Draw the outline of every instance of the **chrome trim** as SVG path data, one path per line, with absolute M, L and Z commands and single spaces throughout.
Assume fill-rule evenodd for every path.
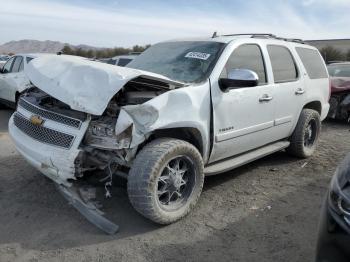
M 81 120 L 74 118 L 58 113 L 42 108 L 29 102 L 26 99 L 22 98 L 21 97 L 18 103 L 18 106 L 27 111 L 31 113 L 39 115 L 42 117 L 67 126 L 75 128 L 79 130 L 81 128 L 82 122 Z M 47 114 L 59 117 L 63 119 L 68 119 L 73 122 L 77 122 L 77 125 L 71 125 L 67 123 L 61 121 L 57 121 L 57 118 L 51 117 L 52 118 L 40 114 L 40 110 L 41 111 L 48 113 Z M 39 112 L 34 112 L 22 105 L 21 103 L 25 103 L 29 105 L 29 107 L 31 106 L 36 108 Z
M 68 150 L 71 148 L 74 143 L 76 136 L 75 136 L 71 134 L 67 134 L 60 131 L 43 126 L 36 126 L 31 123 L 25 116 L 18 112 L 15 112 L 13 117 L 14 125 L 23 133 L 29 137 L 41 143 L 60 148 Z M 60 145 L 59 141 L 51 139 L 51 143 L 49 138 L 52 138 L 52 132 L 54 132 L 56 136 L 57 135 L 61 135 L 63 137 L 60 139 L 67 139 L 67 145 Z M 32 130 L 32 131 L 25 130 L 19 126 L 18 122 L 17 121 L 27 122 L 23 124 L 27 125 L 27 128 L 32 129 Z M 42 134 L 42 139 L 40 139 L 32 135 L 35 133 L 35 132 L 40 135 Z M 33 129 L 36 129 L 37 131 L 33 130 Z M 46 135 L 44 140 L 44 135 Z

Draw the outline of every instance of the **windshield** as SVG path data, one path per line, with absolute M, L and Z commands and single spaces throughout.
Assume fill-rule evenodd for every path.
M 350 64 L 346 65 L 342 64 L 344 65 L 329 65 L 328 67 L 329 75 L 333 77 L 350 77 Z
M 127 67 L 151 72 L 163 75 L 173 80 L 190 83 L 195 82 L 200 82 L 204 80 L 208 77 L 220 54 L 225 44 L 223 43 L 204 41 L 187 41 L 183 42 L 171 42 L 161 43 L 153 45 L 127 65 Z

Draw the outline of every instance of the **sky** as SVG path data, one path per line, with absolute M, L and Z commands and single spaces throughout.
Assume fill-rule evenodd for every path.
M 72 44 L 84 44 L 102 47 L 113 47 L 117 46 L 130 47 L 137 44 L 143 45 L 176 38 L 206 36 L 211 36 L 215 30 L 219 34 L 242 33 L 271 33 L 284 37 L 292 38 L 311 39 L 350 38 L 350 0 L 205 0 L 150 0 L 146 1 L 128 0 L 46 0 L 0 0 L 0 44 L 13 40 L 30 39 L 59 41 Z

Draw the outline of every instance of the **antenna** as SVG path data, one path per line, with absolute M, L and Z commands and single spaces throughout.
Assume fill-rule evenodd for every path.
M 218 36 L 217 31 L 215 31 L 212 36 L 212 38 L 216 38 Z

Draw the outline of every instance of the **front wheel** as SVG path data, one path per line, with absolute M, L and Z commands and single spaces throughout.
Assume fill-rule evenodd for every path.
M 290 139 L 290 145 L 287 149 L 287 152 L 295 156 L 302 158 L 307 158 L 311 156 L 314 152 L 316 148 L 320 132 L 321 126 L 320 116 L 318 112 L 314 110 L 310 109 L 303 109 L 301 113 L 296 127 Z
M 204 181 L 203 162 L 201 155 L 195 147 L 187 142 L 181 140 L 168 138 L 161 138 L 153 141 L 144 147 L 138 154 L 129 173 L 128 182 L 128 193 L 130 201 L 134 208 L 144 216 L 153 221 L 160 224 L 170 224 L 180 219 L 188 214 L 197 202 L 201 193 Z

